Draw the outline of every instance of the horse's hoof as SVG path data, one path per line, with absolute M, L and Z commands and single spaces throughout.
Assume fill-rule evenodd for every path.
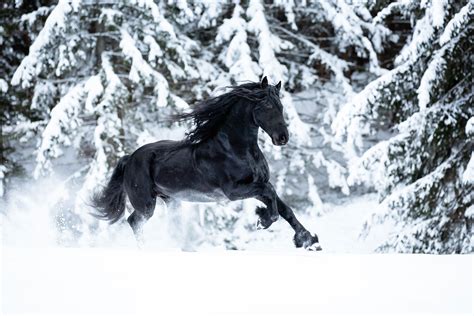
M 277 221 L 279 219 L 279 215 L 277 212 L 276 214 L 272 214 L 270 217 L 270 219 L 272 223 Z
M 322 248 L 319 243 L 314 243 L 316 244 L 313 244 L 305 248 L 306 250 L 311 251 L 322 251 Z
M 308 250 L 317 251 L 322 250 L 321 246 L 319 244 L 319 240 L 317 235 L 312 235 L 307 231 L 303 231 L 303 232 L 295 234 L 294 239 L 294 243 L 297 248 L 304 248 Z
M 260 218 L 257 221 L 256 227 L 258 231 L 259 230 L 266 229 L 270 227 L 273 222 L 271 222 L 265 221 Z
M 258 217 L 257 225 L 257 229 L 266 229 L 270 227 L 277 219 L 278 221 L 279 216 L 278 214 L 274 214 L 270 215 L 268 209 L 264 207 L 257 207 L 256 212 L 259 218 Z

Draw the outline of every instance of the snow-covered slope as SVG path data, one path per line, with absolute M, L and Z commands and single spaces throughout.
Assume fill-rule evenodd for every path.
M 319 217 L 299 215 L 311 231 L 318 233 L 324 250 L 318 254 L 295 249 L 291 241 L 293 232 L 284 221 L 277 221 L 270 230 L 247 232 L 242 237 L 242 248 L 248 251 L 224 251 L 205 243 L 198 247 L 199 252 L 184 252 L 169 249 L 181 245 L 163 231 L 159 236 L 160 216 L 150 223 L 147 244 L 143 250 L 137 250 L 129 226 L 110 226 L 111 234 L 106 236 L 95 236 L 95 241 L 80 248 L 66 248 L 58 246 L 48 209 L 45 205 L 18 204 L 0 223 L 2 244 L 1 263 L 1 310 L 4 314 L 51 315 L 244 315 L 278 315 L 347 314 L 373 315 L 392 314 L 472 314 L 473 256 L 377 255 L 369 254 L 387 235 L 388 230 L 372 231 L 367 239 L 359 239 L 361 228 L 367 216 L 379 206 L 374 195 L 367 195 L 339 205 L 327 204 L 324 213 Z
M 65 248 L 57 245 L 44 207 L 17 208 L 0 222 L 2 243 L 0 310 L 5 314 L 60 315 L 251 315 L 373 314 L 467 314 L 472 313 L 473 256 L 377 255 L 369 254 L 386 236 L 387 230 L 372 231 L 368 239 L 358 239 L 364 219 L 378 206 L 375 195 L 367 195 L 339 205 L 328 205 L 321 217 L 299 216 L 311 231 L 319 233 L 324 252 L 314 253 L 295 249 L 291 242 L 292 231 L 284 221 L 276 222 L 270 230 L 249 232 L 242 238 L 242 251 L 224 251 L 204 244 L 197 248 L 198 252 L 184 252 L 169 249 L 180 244 L 168 236 L 168 242 L 151 231 L 144 250 L 137 250 L 129 227 L 109 227 L 116 232 L 105 238 L 96 235 L 95 248 L 86 243 L 83 248 Z M 150 230 L 159 229 L 159 216 L 156 221 L 150 224 Z
M 273 253 L 229 251 L 189 253 L 183 252 L 158 252 L 120 249 L 50 248 L 7 248 L 3 249 L 2 262 L 2 310 L 6 315 L 21 313 L 36 315 L 240 315 L 288 315 L 339 314 L 382 315 L 459 314 L 472 315 L 473 277 L 473 256 L 383 255 L 337 255 L 299 251 Z

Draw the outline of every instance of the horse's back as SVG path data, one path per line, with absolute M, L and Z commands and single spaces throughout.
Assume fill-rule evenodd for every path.
M 127 185 L 130 191 L 136 190 L 136 186 L 143 188 L 149 188 L 156 195 L 172 197 L 178 199 L 187 200 L 187 196 L 190 200 L 203 201 L 203 199 L 196 198 L 202 193 L 212 191 L 215 196 L 215 188 L 207 182 L 200 171 L 196 167 L 193 154 L 194 150 L 193 146 L 180 141 L 163 140 L 153 143 L 147 144 L 137 149 L 131 156 L 127 165 L 126 175 Z
M 156 167 L 156 161 L 161 157 L 167 156 L 166 154 L 179 146 L 179 141 L 163 140 L 143 145 L 130 155 L 125 170 L 125 175 L 124 180 L 127 191 L 134 190 L 137 188 L 151 192 L 156 191 L 154 177 L 154 170 Z
M 131 156 L 136 158 L 135 159 L 143 158 L 151 156 L 167 151 L 173 150 L 181 147 L 182 141 L 165 140 L 161 140 L 153 143 L 146 144 L 138 148 Z

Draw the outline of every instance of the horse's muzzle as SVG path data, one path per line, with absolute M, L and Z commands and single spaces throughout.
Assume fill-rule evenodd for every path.
M 289 139 L 289 137 L 288 132 L 284 132 L 282 133 L 278 133 L 280 134 L 274 133 L 272 136 L 272 143 L 277 146 L 282 146 L 287 144 Z

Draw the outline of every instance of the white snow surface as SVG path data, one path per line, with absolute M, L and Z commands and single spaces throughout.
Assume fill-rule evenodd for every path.
M 367 315 L 472 315 L 473 256 L 383 255 L 335 255 L 300 251 L 267 253 L 219 251 L 192 253 L 170 251 L 164 252 L 144 251 L 133 249 L 15 248 L 5 247 L 2 256 L 2 310 L 4 314 L 49 315 L 314 315 L 354 314 Z
M 324 251 L 315 253 L 293 248 L 293 232 L 282 218 L 267 230 L 235 230 L 233 234 L 242 234 L 241 247 L 244 251 L 226 251 L 206 243 L 196 247 L 197 252 L 182 252 L 182 244 L 169 233 L 161 210 L 157 210 L 145 228 L 146 243 L 143 249 L 138 249 L 129 227 L 125 224 L 109 226 L 99 231 L 97 236 L 88 236 L 79 242 L 80 247 L 62 247 L 57 244 L 60 237 L 53 222 L 55 211 L 52 207 L 64 193 L 59 182 L 51 179 L 52 184 L 45 183 L 31 192 L 24 189 L 16 196 L 10 196 L 10 203 L 1 205 L 2 211 L 7 210 L 0 216 L 2 272 L 0 276 L 2 288 L 0 308 L 4 315 L 277 315 L 370 314 L 374 315 L 421 314 L 470 314 L 472 306 L 472 281 L 473 256 L 434 256 L 390 254 L 373 254 L 375 248 L 388 238 L 391 228 L 387 224 L 374 226 L 365 239 L 359 238 L 364 223 L 379 206 L 376 194 L 349 199 L 344 203 L 337 205 L 326 203 L 320 216 L 298 214 L 299 219 L 312 232 L 318 234 Z M 183 214 L 193 209 L 182 205 Z M 251 208 L 246 216 L 256 217 Z
M 95 243 L 69 248 L 58 246 L 48 205 L 56 204 L 45 198 L 40 202 L 41 191 L 26 199 L 6 206 L 8 216 L 0 217 L 2 264 L 0 277 L 3 291 L 0 296 L 2 315 L 279 315 L 347 314 L 374 315 L 445 314 L 470 315 L 472 310 L 473 256 L 465 255 L 438 256 L 428 255 L 373 254 L 374 249 L 385 240 L 390 229 L 387 225 L 374 227 L 366 239 L 359 238 L 363 222 L 379 206 L 376 195 L 366 195 L 359 198 L 352 198 L 339 205 L 326 204 L 321 216 L 298 214 L 300 219 L 309 230 L 318 233 L 323 252 L 310 252 L 294 248 L 292 241 L 293 233 L 286 222 L 280 219 L 269 230 L 250 231 L 242 251 L 228 251 L 205 244 L 197 248 L 197 252 L 183 252 L 176 241 L 164 231 L 157 232 L 163 217 L 157 212 L 147 225 L 145 247 L 137 249 L 130 230 L 126 225 L 109 227 L 116 232 L 108 236 L 96 236 Z M 182 207 L 188 212 L 193 212 L 190 208 Z

